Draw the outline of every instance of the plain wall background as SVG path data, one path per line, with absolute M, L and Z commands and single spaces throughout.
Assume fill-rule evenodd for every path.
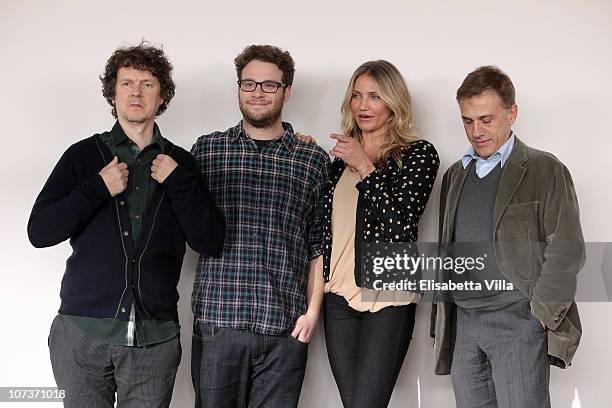
M 158 121 L 164 135 L 188 150 L 199 135 L 234 125 L 239 120 L 233 59 L 248 43 L 271 43 L 289 50 L 297 63 L 293 93 L 283 115 L 297 130 L 316 136 L 320 144 L 330 149 L 329 132 L 339 130 L 339 107 L 349 78 L 356 66 L 369 59 L 388 59 L 402 71 L 414 98 L 417 128 L 438 148 L 442 163 L 435 188 L 421 223 L 421 241 L 435 241 L 439 184 L 444 170 L 464 153 L 467 143 L 453 94 L 465 75 L 478 65 L 497 64 L 510 75 L 516 87 L 519 110 L 515 131 L 527 144 L 555 153 L 572 171 L 580 204 L 586 241 L 611 241 L 610 122 L 612 115 L 612 3 L 606 0 L 544 1 L 350 1 L 167 2 L 158 0 L 125 2 L 31 1 L 1 1 L 0 8 L 1 97 L 0 102 L 2 152 L 0 156 L 2 283 L 1 287 L 0 386 L 54 386 L 47 345 L 48 328 L 59 306 L 59 290 L 64 264 L 70 250 L 68 243 L 40 251 L 30 247 L 25 229 L 32 204 L 55 163 L 70 144 L 113 125 L 110 109 L 101 95 L 98 77 L 115 47 L 136 44 L 143 38 L 165 49 L 175 67 L 176 97 Z M 566 371 L 552 368 L 550 388 L 554 407 L 589 408 L 612 406 L 608 367 L 612 367 L 612 306 L 608 303 L 582 303 L 584 335 L 572 367 Z M 392 399 L 390 407 L 454 407 L 450 378 L 433 376 L 431 342 L 428 338 L 430 303 L 419 306 L 414 337 Z M 322 330 L 318 331 L 310 347 L 308 368 L 299 407 L 340 407 L 340 400 L 327 360 Z M 192 407 L 193 395 L 189 371 L 192 317 L 189 304 L 196 257 L 191 251 L 186 257 L 180 284 L 183 357 L 174 393 L 173 407 Z

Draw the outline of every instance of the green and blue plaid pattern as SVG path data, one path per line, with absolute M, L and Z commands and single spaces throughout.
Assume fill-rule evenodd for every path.
M 192 297 L 192 307 L 197 320 L 218 326 L 253 331 L 269 335 L 284 335 L 290 333 L 298 317 L 305 312 L 309 261 L 322 254 L 322 195 L 328 179 L 330 161 L 328 155 L 321 147 L 296 140 L 291 124 L 283 123 L 284 134 L 259 150 L 240 124 L 227 130 L 200 137 L 191 150 L 226 221 L 227 229 L 223 251 L 219 259 L 200 255 Z

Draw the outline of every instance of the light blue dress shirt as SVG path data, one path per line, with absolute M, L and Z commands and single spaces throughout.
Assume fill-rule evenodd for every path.
M 464 169 L 466 168 L 472 160 L 476 160 L 476 172 L 479 178 L 482 179 L 488 174 L 501 162 L 502 169 L 510 155 L 514 144 L 515 136 L 513 132 L 511 132 L 509 139 L 492 155 L 487 159 L 483 159 L 477 155 L 473 146 L 471 146 L 463 157 L 462 162 Z

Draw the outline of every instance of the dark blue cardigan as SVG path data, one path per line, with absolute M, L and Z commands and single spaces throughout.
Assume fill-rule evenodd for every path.
M 112 199 L 99 172 L 112 158 L 112 154 L 97 134 L 70 146 L 60 159 L 35 202 L 28 224 L 28 237 L 35 247 L 46 247 L 55 245 L 69 239 L 73 252 L 67 261 L 61 287 L 61 305 L 59 313 L 91 317 L 129 319 L 130 304 L 135 304 L 143 319 L 178 320 L 177 303 L 179 296 L 176 289 L 185 252 L 185 240 L 195 251 L 211 256 L 218 255 L 222 248 L 225 235 L 225 223 L 198 169 L 194 158 L 182 148 L 168 143 L 165 152 L 179 164 L 162 184 L 156 187 L 144 216 L 141 237 L 133 238 L 127 203 L 123 193 Z

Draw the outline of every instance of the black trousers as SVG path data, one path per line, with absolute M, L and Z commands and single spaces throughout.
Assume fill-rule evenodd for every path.
M 328 292 L 325 296 L 324 311 L 324 322 L 327 350 L 331 367 L 345 408 L 382 408 L 388 406 L 389 401 L 411 340 L 415 320 L 416 304 L 387 307 L 377 312 L 359 312 L 351 308 L 343 297 Z

